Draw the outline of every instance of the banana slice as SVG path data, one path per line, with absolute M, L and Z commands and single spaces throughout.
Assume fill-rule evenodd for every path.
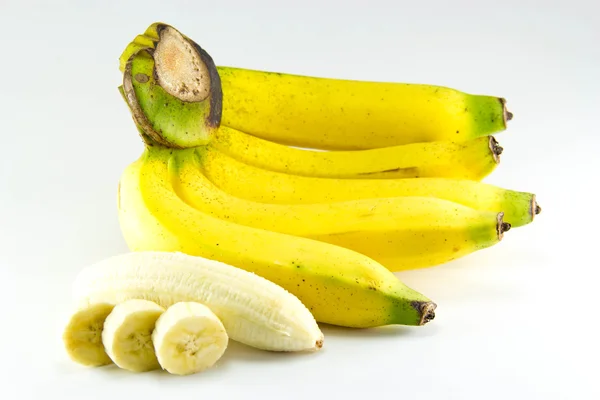
M 172 374 L 181 375 L 187 375 L 197 373 L 212 367 L 223 355 L 227 347 L 229 338 L 221 321 L 207 306 L 194 302 L 179 302 L 169 307 L 158 319 L 152 337 L 157 358 L 162 368 Z
M 106 352 L 115 364 L 122 369 L 134 372 L 143 372 L 161 368 L 155 355 L 152 340 L 152 334 L 154 330 L 156 321 L 166 309 L 153 302 L 140 299 L 132 299 L 116 305 L 105 321 L 102 336 L 102 341 Z
M 105 351 L 102 341 L 102 333 L 105 321 L 114 308 L 114 304 L 102 303 L 90 304 L 76 310 L 71 316 L 65 327 L 62 338 L 67 353 L 72 360 L 80 364 L 87 366 L 100 366 L 112 364 L 112 360 Z

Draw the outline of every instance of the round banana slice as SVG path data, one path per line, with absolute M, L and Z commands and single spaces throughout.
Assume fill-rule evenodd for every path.
M 161 368 L 155 355 L 152 340 L 152 334 L 154 330 L 156 321 L 166 309 L 153 302 L 140 299 L 132 299 L 116 305 L 106 319 L 102 336 L 102 341 L 107 354 L 118 367 L 133 372 L 143 372 Z
M 80 364 L 87 366 L 100 366 L 112 364 L 111 358 L 107 355 L 102 342 L 102 333 L 105 321 L 108 315 L 112 312 L 114 305 L 106 303 L 98 303 L 96 304 L 88 304 L 77 309 L 71 316 L 65 327 L 62 338 L 67 353 L 72 360 Z
M 172 374 L 181 375 L 187 375 L 197 373 L 212 367 L 223 355 L 227 347 L 229 338 L 221 321 L 207 306 L 194 302 L 179 302 L 169 307 L 158 319 L 153 336 L 153 341 L 156 355 L 162 368 Z

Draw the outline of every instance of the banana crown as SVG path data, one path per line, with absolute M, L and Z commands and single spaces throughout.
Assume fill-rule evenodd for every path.
M 120 58 L 123 75 L 123 84 L 119 88 L 132 114 L 134 121 L 144 140 L 150 145 L 157 144 L 173 148 L 188 148 L 207 144 L 214 130 L 218 128 L 221 122 L 222 106 L 222 95 L 221 80 L 211 56 L 196 43 L 168 25 L 156 23 L 127 46 Z

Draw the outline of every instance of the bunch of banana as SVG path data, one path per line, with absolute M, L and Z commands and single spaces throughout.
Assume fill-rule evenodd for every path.
M 405 285 L 391 272 L 439 265 L 499 243 L 508 229 L 529 224 L 541 210 L 533 193 L 515 191 L 480 182 L 498 166 L 503 149 L 491 134 L 502 131 L 512 117 L 503 98 L 468 94 L 452 89 L 428 85 L 366 82 L 308 77 L 216 66 L 209 54 L 194 41 L 169 25 L 156 22 L 129 44 L 119 59 L 124 82 L 119 88 L 145 146 L 141 157 L 126 169 L 120 181 L 118 197 L 119 222 L 130 250 L 178 252 L 223 262 L 257 274 L 285 288 L 300 299 L 319 322 L 354 327 L 367 327 L 391 324 L 421 325 L 433 318 L 434 302 Z
M 157 50 L 160 54 L 156 70 L 159 75 L 169 66 L 180 69 L 182 74 L 195 71 L 202 82 L 195 95 L 192 87 L 177 94 L 184 102 L 208 97 L 209 91 L 214 90 L 212 97 L 214 106 L 222 107 L 222 125 L 227 126 L 275 142 L 296 146 L 334 150 L 352 150 L 380 148 L 411 143 L 437 141 L 463 141 L 492 134 L 504 130 L 512 115 L 506 108 L 506 100 L 499 97 L 467 94 L 454 89 L 431 85 L 354 81 L 311 77 L 227 67 L 215 67 L 207 53 L 191 39 L 164 23 L 154 23 L 132 41 L 120 57 L 120 67 L 123 72 L 132 54 L 142 49 Z M 193 49 L 198 55 L 198 64 L 188 63 L 190 59 L 179 59 L 187 66 L 170 64 L 176 55 L 167 48 L 180 45 L 179 50 Z M 189 74 L 179 82 L 180 86 L 162 83 L 165 90 L 170 93 L 187 85 L 195 78 Z M 189 143 L 189 138 L 169 138 L 181 144 Z

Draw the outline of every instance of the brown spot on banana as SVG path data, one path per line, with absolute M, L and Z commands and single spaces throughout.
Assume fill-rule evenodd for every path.
M 140 73 L 139 73 L 134 76 L 134 79 L 140 83 L 144 83 L 148 82 L 149 78 L 146 74 Z

